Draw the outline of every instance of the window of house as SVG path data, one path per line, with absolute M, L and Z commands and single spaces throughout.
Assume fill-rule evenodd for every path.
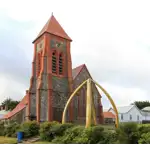
M 63 58 L 61 53 L 59 56 L 59 74 L 62 75 L 63 73 Z
M 54 51 L 52 54 L 52 73 L 56 73 L 57 70 L 56 65 L 57 63 L 56 60 L 57 62 L 56 57 L 56 53 Z
M 137 115 L 137 119 L 139 122 L 139 115 Z
M 121 114 L 121 120 L 123 120 L 123 114 Z
M 130 120 L 132 120 L 132 115 L 130 115 Z

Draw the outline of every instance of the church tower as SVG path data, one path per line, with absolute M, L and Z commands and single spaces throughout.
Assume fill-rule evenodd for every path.
M 33 42 L 34 46 L 34 56 L 32 66 L 32 73 L 31 82 L 29 90 L 28 117 L 29 115 L 30 119 L 35 117 L 38 122 L 43 121 L 51 121 L 55 120 L 57 121 L 61 121 L 62 113 L 67 100 L 69 96 L 72 92 L 72 66 L 70 50 L 71 39 L 63 29 L 53 15 L 52 15 L 36 38 Z M 70 111 L 69 115 L 71 121 L 72 115 L 72 109 L 70 105 Z

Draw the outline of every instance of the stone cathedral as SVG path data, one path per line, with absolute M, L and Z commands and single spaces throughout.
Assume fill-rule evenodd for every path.
M 57 121 L 61 122 L 63 110 L 66 103 L 69 97 L 74 90 L 84 81 L 89 78 L 92 78 L 85 64 L 79 66 L 73 69 L 72 69 L 71 44 L 72 40 L 67 34 L 53 15 L 52 15 L 38 35 L 33 42 L 34 46 L 34 53 L 32 65 L 32 72 L 30 82 L 30 86 L 21 102 L 17 105 L 15 109 L 8 113 L 3 119 L 6 120 L 11 120 L 13 119 L 20 123 L 21 123 L 27 120 L 37 120 L 38 122 L 49 121 Z M 67 114 L 67 118 L 68 122 L 76 122 L 80 123 L 85 122 L 86 112 L 86 86 L 84 86 L 73 99 L 72 103 L 69 107 Z M 103 110 L 101 102 L 101 96 L 95 85 L 93 83 L 94 95 L 94 101 L 96 108 L 96 112 L 97 122 L 103 123 Z

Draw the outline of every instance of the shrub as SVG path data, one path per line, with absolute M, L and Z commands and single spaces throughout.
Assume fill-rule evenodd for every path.
M 35 136 L 39 134 L 39 124 L 35 121 L 30 121 L 26 122 L 22 124 L 21 125 L 20 131 L 24 132 L 24 137 L 26 138 Z
M 98 142 L 98 143 L 105 144 L 117 144 L 117 136 L 116 132 L 108 131 L 106 131 L 108 132 L 104 131 L 103 136 L 103 140 Z
M 40 138 L 43 140 L 47 141 L 51 141 L 54 137 L 53 136 L 53 132 L 57 132 L 56 131 L 59 127 L 59 123 L 55 121 L 51 122 L 45 122 L 40 125 L 40 132 L 39 130 L 40 134 Z M 53 126 L 53 131 L 52 129 Z M 57 127 L 54 127 L 55 126 Z
M 57 135 L 52 141 L 52 143 L 58 144 L 95 144 L 100 143 L 98 144 L 116 143 L 116 136 L 115 132 L 109 131 L 105 132 L 103 127 L 99 126 L 94 126 L 87 128 L 86 128 L 83 126 L 74 126 L 72 127 L 71 127 L 65 131 L 63 136 L 57 134 Z
M 86 137 L 82 138 L 84 137 L 77 137 L 79 136 L 75 137 L 75 138 L 72 142 L 72 144 L 89 144 L 89 139 Z
M 108 131 L 104 131 L 104 128 L 100 126 L 91 126 L 93 127 L 85 128 L 81 133 L 79 136 L 75 137 L 74 141 L 73 139 L 73 143 L 80 144 L 104 144 L 115 143 L 116 139 L 116 135 L 115 132 L 110 131 L 106 130 Z
M 63 140 L 64 136 L 58 136 L 52 140 L 51 143 L 56 144 L 64 144 Z
M 63 135 L 66 130 L 70 128 L 74 127 L 74 124 L 70 123 L 65 123 L 67 124 L 61 124 L 61 126 L 59 132 L 63 134 L 60 135 Z
M 75 126 L 73 127 L 68 129 L 64 132 L 64 136 L 61 137 L 63 138 L 58 138 L 59 142 L 64 144 L 68 144 L 75 143 L 74 139 L 80 135 L 84 129 L 84 126 Z M 57 142 L 56 139 L 55 142 Z
M 63 140 L 61 139 L 65 138 L 62 136 L 64 135 L 66 130 L 68 130 L 68 129 L 73 127 L 74 125 L 70 123 L 65 123 L 67 124 L 58 124 L 54 126 L 52 126 L 51 130 L 53 137 L 53 138 L 52 142 L 55 143 L 63 143 Z
M 90 143 L 91 139 L 90 138 L 92 134 L 92 127 L 88 127 L 90 128 L 84 128 L 83 131 L 80 132 L 79 135 L 74 138 L 72 142 L 76 144 L 86 144 Z
M 59 136 L 63 136 L 64 132 L 68 129 L 74 126 L 72 125 L 74 124 L 68 123 L 66 124 L 57 124 L 52 126 L 50 131 L 52 132 L 50 133 L 54 136 L 53 137 Z
M 51 134 L 52 143 L 57 144 L 117 144 L 117 135 L 115 131 L 111 131 L 109 130 L 105 131 L 103 127 L 99 126 L 94 126 L 87 128 L 86 128 L 83 126 L 75 126 L 71 124 L 67 124 L 61 125 L 62 124 L 58 124 L 53 126 L 52 126 L 50 130 Z
M 138 129 L 139 129 L 139 132 L 140 136 L 145 133 L 150 132 L 150 125 L 140 125 Z
M 99 142 L 99 141 L 103 141 L 104 137 L 104 128 L 100 126 L 95 126 L 93 127 L 92 128 L 92 132 L 90 138 L 90 142 L 91 144 L 95 144 Z
M 4 134 L 5 136 L 10 137 L 16 137 L 17 135 L 17 131 L 20 127 L 20 125 L 14 121 L 9 121 L 11 122 L 7 125 L 5 125 Z
M 119 142 L 119 143 L 124 144 L 137 144 L 139 139 L 140 135 L 138 131 L 138 127 L 136 123 L 123 123 L 125 124 L 120 124 L 118 129 L 116 129 L 117 137 L 117 138 Z
M 150 144 L 150 132 L 146 133 L 145 133 L 141 135 L 141 137 L 138 142 L 140 144 Z
M 77 136 L 73 139 L 72 143 L 81 144 L 95 144 L 99 142 L 100 140 L 102 144 L 104 142 L 102 142 L 104 139 L 104 128 L 100 126 L 91 126 L 93 127 L 85 128 L 80 132 L 78 136 Z
M 0 121 L 0 136 L 4 136 L 4 131 L 5 127 L 4 126 L 4 122 Z

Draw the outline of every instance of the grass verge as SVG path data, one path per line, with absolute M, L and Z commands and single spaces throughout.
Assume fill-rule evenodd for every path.
M 39 141 L 35 142 L 30 144 L 53 144 L 51 142 L 45 141 Z
M 8 137 L 0 136 L 0 144 L 17 144 L 17 139 L 16 138 L 12 138 Z

